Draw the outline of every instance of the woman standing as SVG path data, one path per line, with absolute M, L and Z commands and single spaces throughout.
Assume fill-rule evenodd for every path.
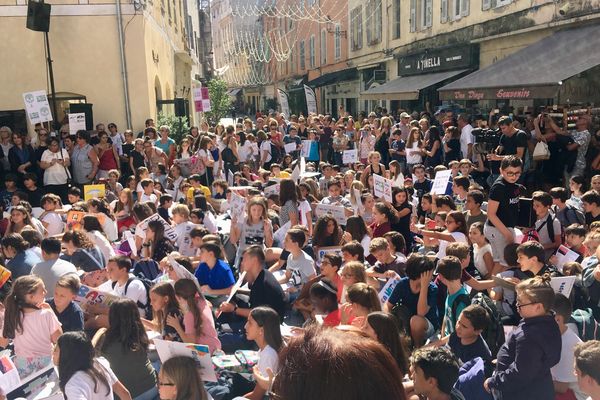
M 77 131 L 76 140 L 76 144 L 71 155 L 73 178 L 74 183 L 80 186 L 92 183 L 98 171 L 99 161 L 96 151 L 89 143 L 90 139 L 90 136 L 88 132 L 84 130 Z
M 197 155 L 197 164 L 198 162 L 197 172 L 201 177 L 201 182 L 208 187 L 212 187 L 213 177 L 213 167 L 215 163 L 212 156 L 211 151 L 213 145 L 210 136 L 203 136 L 200 140 L 199 149 Z
M 359 145 L 359 159 L 362 164 L 367 164 L 368 160 L 369 154 L 374 151 L 374 147 L 376 139 L 371 132 L 371 127 L 367 124 L 362 128 L 360 132 Z
M 96 150 L 98 154 L 99 161 L 97 177 L 99 179 L 108 177 L 108 171 L 115 169 L 120 172 L 120 168 L 119 157 L 117 151 L 116 146 L 110 143 L 108 135 L 106 132 L 101 132 L 97 135 L 100 141 L 96 146 Z
M 408 173 L 412 174 L 414 166 L 422 163 L 422 150 L 423 144 L 422 135 L 419 128 L 413 127 L 411 130 L 407 140 L 406 147 L 407 169 Z
M 389 147 L 390 149 L 389 142 L 389 138 L 387 134 L 381 129 L 375 129 L 375 133 L 376 141 L 375 140 L 374 150 L 378 152 L 381 156 L 381 161 L 384 165 L 388 165 L 390 158 Z
M 343 165 L 343 152 L 348 149 L 348 138 L 345 134 L 345 128 L 342 126 L 337 126 L 332 140 L 333 144 L 334 156 L 334 163 L 340 167 L 344 166 Z
M 176 154 L 176 144 L 174 140 L 169 137 L 170 131 L 170 127 L 164 125 L 159 128 L 160 138 L 154 142 L 154 145 L 167 155 L 168 161 L 165 165 L 166 166 L 170 165 L 175 158 Z
M 226 179 L 228 178 L 229 174 L 233 174 L 239 170 L 239 166 L 240 160 L 238 152 L 238 146 L 235 135 L 227 135 L 224 139 L 224 143 L 226 147 L 222 150 L 221 154 L 221 158 L 223 162 L 223 167 L 225 174 Z M 230 125 L 228 128 L 228 133 L 230 128 L 233 129 Z
M 439 128 L 436 126 L 431 126 L 429 129 L 429 137 L 427 138 L 423 152 L 426 157 L 425 160 L 425 166 L 429 169 L 433 170 L 437 166 L 442 164 L 443 149 L 440 134 Z
M 48 143 L 48 149 L 44 151 L 41 158 L 40 165 L 44 172 L 43 182 L 45 188 L 48 193 L 53 193 L 58 195 L 63 203 L 67 203 L 68 181 L 71 176 L 68 168 L 70 165 L 70 157 L 67 150 L 60 148 L 59 138 L 51 137 Z
M 12 134 L 13 143 L 13 147 L 11 147 L 8 153 L 8 157 L 11 169 L 11 171 L 21 177 L 26 173 L 34 171 L 34 151 L 32 147 L 26 144 L 26 135 L 15 133 Z
M 53 362 L 58 368 L 60 389 L 68 400 L 113 400 L 113 392 L 122 400 L 132 400 L 131 394 L 116 377 L 107 360 L 103 358 L 95 358 L 95 352 L 92 344 L 84 332 L 67 332 L 59 337 L 53 353 Z

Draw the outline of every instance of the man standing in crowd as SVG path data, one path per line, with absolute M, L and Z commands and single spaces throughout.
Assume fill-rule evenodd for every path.
M 571 132 L 571 136 L 574 141 L 573 143 L 567 145 L 567 150 L 577 152 L 575 164 L 571 172 L 566 169 L 569 167 L 565 167 L 564 175 L 565 179 L 565 187 L 569 188 L 569 181 L 572 176 L 583 176 L 586 168 L 586 156 L 591 137 L 589 130 L 588 132 L 589 124 L 589 120 L 584 117 L 579 117 L 575 123 L 576 129 Z
M 398 126 L 402 133 L 401 138 L 401 139 L 405 141 L 407 140 L 410 133 L 411 126 L 410 125 L 410 116 L 407 112 L 402 112 L 400 115 L 400 121 L 398 125 Z
M 525 157 L 527 145 L 527 134 L 521 130 L 516 129 L 513 125 L 512 117 L 504 116 L 499 119 L 498 124 L 502 134 L 499 140 L 499 145 L 493 153 L 488 154 L 488 160 L 493 161 L 502 161 L 506 156 L 515 155 L 526 163 L 527 160 L 523 157 Z M 491 184 L 499 177 L 493 173 L 487 183 Z M 527 169 L 527 164 L 522 166 L 521 173 L 525 173 Z
M 473 127 L 470 125 L 468 116 L 465 114 L 460 114 L 457 121 L 458 123 L 458 127 L 461 131 L 460 140 L 461 151 L 463 159 L 473 160 L 473 137 L 472 133 Z

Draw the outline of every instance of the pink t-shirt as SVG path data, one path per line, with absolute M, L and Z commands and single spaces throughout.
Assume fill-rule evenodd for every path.
M 195 331 L 193 314 L 189 311 L 185 313 L 183 318 L 185 334 L 196 337 L 195 338 L 194 344 L 200 344 L 209 346 L 211 354 L 216 350 L 221 348 L 221 344 L 218 338 L 210 305 L 204 300 L 199 300 L 197 304 L 202 316 L 202 330 L 201 335 L 196 336 Z
M 22 358 L 52 356 L 52 346 L 51 335 L 61 327 L 61 324 L 54 313 L 51 309 L 43 309 L 23 314 L 23 333 L 15 332 L 14 344 L 15 354 Z

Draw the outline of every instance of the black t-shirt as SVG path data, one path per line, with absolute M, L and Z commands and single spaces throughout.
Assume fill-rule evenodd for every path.
M 407 242 L 411 236 L 410 227 L 410 221 L 413 213 L 409 213 L 402 217 L 398 218 L 397 222 L 392 224 L 392 229 L 397 232 L 401 233 Z M 402 203 L 404 204 L 393 207 L 399 212 L 403 210 L 408 209 L 412 211 L 411 205 L 407 203 Z
M 458 357 L 461 362 L 465 363 L 477 357 L 481 357 L 484 361 L 488 361 L 492 359 L 492 355 L 488 346 L 481 336 L 473 343 L 469 345 L 463 345 L 460 338 L 457 335 L 455 331 L 450 335 L 448 344 L 453 354 Z
M 262 270 L 254 282 L 250 286 L 250 299 L 249 301 L 251 309 L 260 306 L 268 306 L 274 309 L 279 315 L 282 321 L 285 313 L 285 306 L 284 293 L 278 281 L 270 271 L 266 270 Z
M 509 183 L 500 176 L 492 186 L 489 195 L 489 199 L 499 202 L 498 208 L 496 214 L 506 227 L 513 228 L 516 226 L 518 220 L 519 210 L 518 206 L 520 197 L 525 193 L 525 189 L 522 185 Z M 488 224 L 494 226 L 492 222 L 488 219 Z
M 28 201 L 32 207 L 41 207 L 41 198 L 46 194 L 45 190 L 39 187 L 38 187 L 33 191 L 26 189 L 25 188 L 24 193 L 26 193 L 28 197 Z
M 595 217 L 590 213 L 585 213 L 585 222 L 588 226 L 592 223 L 596 221 L 600 221 L 600 214 Z
M 445 144 L 448 146 L 449 150 L 448 152 L 445 152 L 445 160 L 446 164 L 451 161 L 458 161 L 461 159 L 461 155 L 460 140 L 458 139 L 451 139 Z
M 56 306 L 53 299 L 48 301 L 48 302 L 58 319 L 62 326 L 61 327 L 63 332 L 78 331 L 83 331 L 84 327 L 84 314 L 82 310 L 78 304 L 71 302 L 63 312 L 59 313 L 56 308 Z
M 502 155 L 517 155 L 517 148 L 522 147 L 527 149 L 527 134 L 521 130 L 517 130 L 513 135 L 509 136 L 503 134 L 500 138 L 499 145 L 502 146 Z

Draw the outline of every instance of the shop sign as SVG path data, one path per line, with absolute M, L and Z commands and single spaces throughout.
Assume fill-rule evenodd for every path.
M 398 58 L 398 75 L 402 76 L 435 72 L 459 69 L 476 68 L 478 64 L 478 57 L 475 45 L 466 45 L 456 47 L 432 50 L 422 53 L 412 54 Z
M 546 86 L 536 87 L 527 88 L 523 87 L 509 88 L 493 88 L 477 89 L 455 90 L 444 90 L 440 91 L 440 98 L 444 100 L 472 100 L 495 99 L 526 99 L 549 98 L 555 97 L 556 93 L 556 87 Z

